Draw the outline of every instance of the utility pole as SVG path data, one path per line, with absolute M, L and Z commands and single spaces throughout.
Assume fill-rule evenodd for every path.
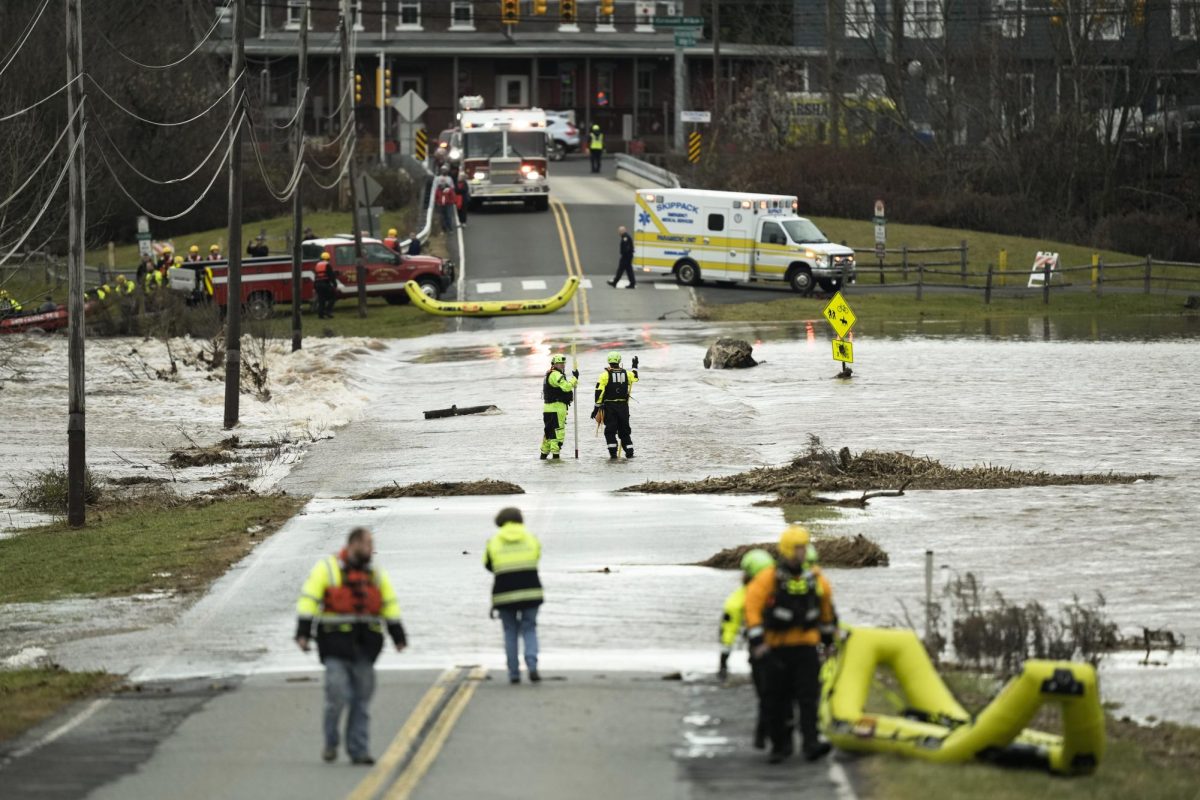
M 829 139 L 830 144 L 835 148 L 840 147 L 840 98 L 838 90 L 837 59 L 835 38 L 837 34 L 837 28 L 835 15 L 837 7 L 835 0 L 826 0 L 826 28 L 825 32 L 827 64 L 826 69 Z
M 717 137 L 720 120 L 721 97 L 720 56 L 721 33 L 720 28 L 720 0 L 712 0 L 712 34 L 713 42 L 712 85 L 713 95 L 711 109 L 711 124 L 710 133 L 714 145 Z
M 233 28 L 234 50 L 230 68 L 230 85 L 238 84 L 231 90 L 232 120 L 229 172 L 229 203 L 228 212 L 229 244 L 226 317 L 226 358 L 224 428 L 230 429 L 237 425 L 239 417 L 241 357 L 240 352 L 241 318 L 242 172 L 241 166 L 242 148 L 242 125 L 245 120 L 240 111 L 242 100 L 241 84 L 244 67 L 244 28 L 245 0 L 233 0 Z
M 85 501 L 86 459 L 85 410 L 83 266 L 86 201 L 83 138 L 82 40 L 80 0 L 66 0 L 66 48 L 68 82 L 68 145 L 72 154 L 69 166 L 69 287 L 68 310 L 69 317 L 68 372 L 69 407 L 68 428 L 68 523 L 73 527 L 82 527 L 86 522 Z
M 299 351 L 302 346 L 302 327 L 301 304 L 302 282 L 302 180 L 297 180 L 293 192 L 292 313 L 292 352 Z M 297 113 L 295 137 L 296 162 L 302 162 L 304 155 L 304 125 L 306 98 L 308 88 L 307 73 L 307 51 L 309 4 L 306 0 L 301 10 L 299 60 L 297 90 Z
M 344 145 L 350 147 L 349 176 L 350 196 L 355 254 L 358 312 L 360 318 L 366 318 L 367 312 L 365 266 L 363 256 L 361 228 L 359 224 L 356 179 L 357 174 L 355 156 L 357 141 L 356 131 L 351 131 Z M 353 80 L 354 64 L 350 57 L 349 40 L 350 0 L 341 0 L 340 21 L 340 36 L 343 79 L 343 92 L 350 93 Z M 350 101 L 351 94 L 346 94 L 347 100 L 343 105 L 341 119 L 343 131 L 349 125 L 353 125 L 355 110 L 354 106 Z
M 674 118 L 671 123 L 673 132 L 673 145 L 676 152 L 681 154 L 684 150 L 684 130 L 681 120 L 687 89 L 687 72 L 683 49 L 677 40 L 674 50 Z

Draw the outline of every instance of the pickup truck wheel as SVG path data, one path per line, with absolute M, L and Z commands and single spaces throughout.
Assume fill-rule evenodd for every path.
M 551 161 L 562 161 L 566 154 L 566 144 L 561 141 L 555 140 L 551 142 L 549 150 L 549 157 Z
M 696 263 L 689 260 L 685 260 L 676 264 L 675 270 L 675 274 L 677 282 L 682 285 L 697 286 L 701 280 L 700 268 Z
M 386 303 L 393 306 L 405 305 L 409 302 L 407 294 L 389 294 L 384 296 Z
M 832 279 L 824 278 L 818 280 L 818 284 L 823 291 L 830 293 L 836 292 L 842 288 L 843 281 L 840 279 Z
M 810 268 L 804 264 L 792 267 L 788 274 L 788 281 L 793 291 L 802 294 L 808 294 L 812 291 L 814 282 Z
M 423 294 L 432 299 L 439 299 L 441 291 L 439 283 L 436 279 L 429 277 L 423 277 L 418 279 L 419 286 Z
M 273 300 L 272 295 L 268 292 L 255 292 L 249 296 L 246 302 L 245 307 L 246 316 L 250 319 L 260 321 L 268 319 L 272 316 L 273 310 Z

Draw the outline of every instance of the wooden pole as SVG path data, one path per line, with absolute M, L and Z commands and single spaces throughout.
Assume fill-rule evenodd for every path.
M 993 280 L 993 265 L 989 262 L 987 269 L 984 299 L 985 304 L 990 304 L 992 296 Z
M 228 217 L 229 239 L 226 315 L 226 364 L 224 410 L 224 429 L 230 429 L 237 425 L 239 417 L 241 357 L 240 351 L 242 299 L 241 295 L 242 193 L 242 116 L 239 112 L 242 103 L 241 86 L 244 67 L 244 26 L 245 0 L 234 0 L 233 17 L 233 34 L 234 50 L 230 68 L 230 82 L 237 85 L 231 92 L 233 126 L 230 134 L 232 142 L 229 160 L 229 198 Z
M 1144 294 L 1150 294 L 1152 264 L 1152 255 L 1147 255 L 1145 260 L 1144 275 Z
M 292 276 L 292 352 L 302 349 L 302 316 L 301 311 L 302 297 L 302 240 L 303 236 L 302 219 L 302 180 L 296 182 L 293 197 Z M 307 55 L 309 7 L 307 1 L 301 10 L 297 97 L 298 111 L 297 115 L 295 137 L 296 159 L 302 159 L 304 151 L 305 114 L 304 109 L 308 85 L 307 72 Z
M 713 56 L 712 67 L 713 75 L 712 82 L 713 94 L 711 112 L 711 121 L 709 133 L 713 140 L 713 146 L 716 142 L 720 121 L 721 98 L 720 49 L 721 40 L 720 21 L 720 15 L 721 5 L 720 0 L 712 0 L 712 22 Z
M 356 131 L 352 131 L 343 146 L 351 148 L 349 166 L 349 180 L 353 236 L 355 244 L 355 261 L 358 307 L 359 318 L 366 318 L 367 312 L 366 279 L 362 245 L 362 234 L 358 213 L 357 174 L 355 154 L 357 143 Z M 350 55 L 348 30 L 350 17 L 350 0 L 341 0 L 340 38 L 343 75 L 343 92 L 350 92 L 354 73 L 354 64 Z M 343 106 L 341 118 L 343 129 L 348 125 L 352 125 L 355 112 L 354 104 L 348 101 Z
M 1050 265 L 1049 261 L 1046 261 L 1043 266 L 1043 297 L 1044 305 L 1048 305 L 1050 300 L 1050 280 L 1051 278 Z
M 86 201 L 83 139 L 82 44 L 80 0 L 66 0 L 66 47 L 68 81 L 68 146 L 73 152 L 69 165 L 69 199 L 68 308 L 69 322 L 68 367 L 69 414 L 68 421 L 68 523 L 73 527 L 82 527 L 86 520 L 85 503 L 86 453 L 84 345 L 85 339 L 84 300 L 84 241 Z

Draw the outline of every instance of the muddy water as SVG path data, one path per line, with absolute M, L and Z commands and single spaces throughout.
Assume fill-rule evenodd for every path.
M 380 365 L 381 398 L 369 420 L 350 426 L 335 447 L 352 447 L 359 470 L 332 469 L 337 451 L 318 452 L 289 478 L 291 488 L 340 497 L 391 480 L 501 478 L 516 481 L 534 496 L 515 500 L 538 509 L 540 530 L 560 528 L 558 598 L 545 617 L 559 626 L 557 645 L 577 660 L 609 655 L 612 664 L 706 666 L 712 655 L 713 620 L 732 575 L 674 565 L 703 559 L 722 546 L 774 537 L 779 512 L 750 508 L 749 498 L 725 499 L 611 497 L 599 503 L 594 494 L 651 479 L 700 477 L 783 461 L 803 448 L 810 432 L 836 448 L 906 450 L 956 464 L 986 462 L 1037 470 L 1151 472 L 1163 478 L 1134 485 L 992 491 L 911 492 L 905 498 L 883 499 L 827 525 L 829 532 L 868 534 L 892 554 L 890 569 L 834 573 L 842 614 L 853 623 L 895 623 L 922 602 L 924 550 L 934 550 L 940 586 L 952 571 L 971 571 L 1013 600 L 1037 600 L 1047 605 L 1104 594 L 1109 612 L 1123 627 L 1169 627 L 1200 643 L 1192 583 L 1200 570 L 1200 552 L 1193 540 L 1198 502 L 1200 399 L 1194 391 L 1200 350 L 1185 334 L 1152 341 L 907 336 L 858 338 L 854 380 L 834 381 L 829 340 L 823 331 L 751 329 L 763 366 L 746 372 L 705 372 L 700 360 L 715 331 L 686 326 L 594 330 L 579 343 L 585 384 L 594 379 L 610 347 L 641 355 L 642 377 L 633 411 L 637 460 L 610 464 L 585 416 L 581 462 L 538 463 L 540 383 L 550 349 L 565 342 L 546 331 L 498 337 L 452 336 L 418 345 L 399 343 Z M 1135 714 L 1200 721 L 1196 657 L 1178 653 L 1164 668 L 1138 669 L 1129 658 L 1114 659 L 1106 670 L 1106 693 Z M 473 505 L 449 500 L 435 504 L 442 525 L 467 524 L 484 537 L 495 500 Z M 504 413 L 491 417 L 423 421 L 419 411 L 450 405 L 496 403 Z M 430 508 L 401 502 L 394 512 L 423 530 L 431 523 Z M 485 634 L 442 633 L 473 653 Z M 600 581 L 585 570 L 620 566 L 621 575 Z

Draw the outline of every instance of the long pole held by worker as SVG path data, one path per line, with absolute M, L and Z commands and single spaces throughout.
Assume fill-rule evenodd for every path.
M 574 393 L 574 411 L 573 415 L 574 419 L 574 443 L 575 459 L 579 459 L 579 416 L 580 410 L 578 402 L 578 378 Z M 573 340 L 571 347 L 571 351 L 574 371 L 578 372 L 578 365 L 576 344 Z

